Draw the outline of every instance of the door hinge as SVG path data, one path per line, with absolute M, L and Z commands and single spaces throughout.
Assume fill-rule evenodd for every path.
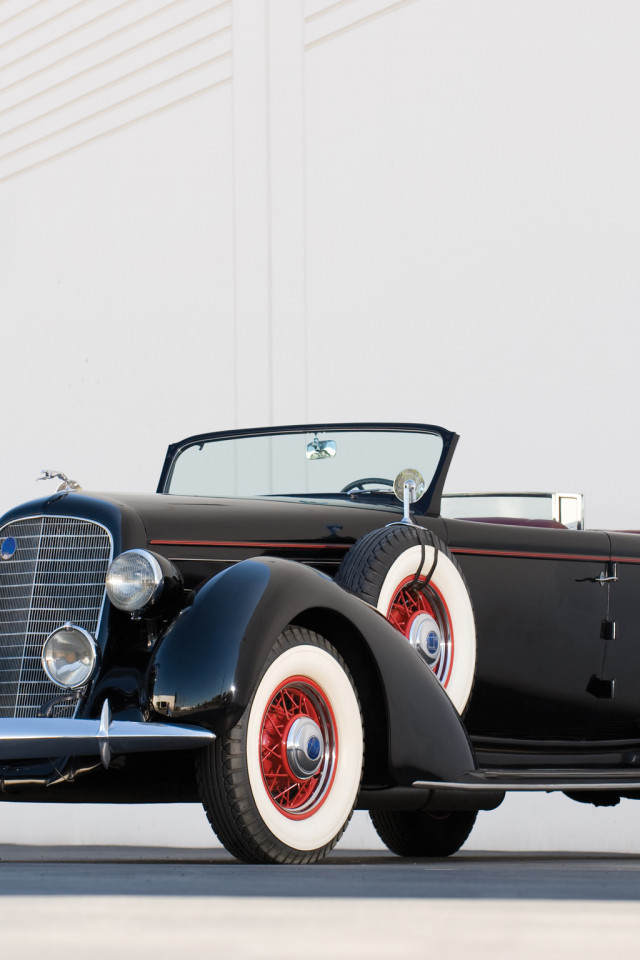
M 606 619 L 601 621 L 601 629 L 600 638 L 603 640 L 616 640 L 616 620 L 608 620 Z
M 613 699 L 615 695 L 615 679 L 605 679 L 599 678 L 593 673 L 585 690 L 597 699 Z

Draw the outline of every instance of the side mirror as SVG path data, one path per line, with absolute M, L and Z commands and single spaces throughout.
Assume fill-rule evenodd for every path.
M 416 470 L 412 468 L 408 468 L 401 471 L 394 480 L 394 492 L 397 498 L 403 503 L 404 508 L 403 523 L 414 523 L 410 516 L 410 505 L 422 497 L 425 492 L 426 488 L 424 477 Z

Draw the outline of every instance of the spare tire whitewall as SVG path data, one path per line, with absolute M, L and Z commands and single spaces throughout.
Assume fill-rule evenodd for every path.
M 468 589 L 456 561 L 444 543 L 428 531 L 416 526 L 395 524 L 369 534 L 351 548 L 336 577 L 338 583 L 377 608 L 416 648 L 443 686 L 457 711 L 462 714 L 468 702 L 473 685 L 476 661 L 476 636 L 474 616 Z

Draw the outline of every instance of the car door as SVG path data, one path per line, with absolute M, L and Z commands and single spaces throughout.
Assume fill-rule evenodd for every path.
M 640 535 L 631 533 L 610 532 L 611 554 L 615 568 L 610 571 L 612 577 L 600 589 L 607 601 L 606 624 L 602 633 L 606 635 L 603 675 L 609 686 L 611 695 L 598 703 L 594 724 L 594 736 L 600 739 L 629 739 L 640 740 Z
M 476 618 L 478 648 L 475 686 L 465 724 L 472 735 L 491 739 L 562 740 L 587 737 L 600 694 L 605 644 L 601 638 L 602 622 L 607 616 L 607 591 L 594 582 L 605 573 L 610 554 L 609 539 L 605 533 L 546 527 L 446 520 L 450 545 L 468 582 Z

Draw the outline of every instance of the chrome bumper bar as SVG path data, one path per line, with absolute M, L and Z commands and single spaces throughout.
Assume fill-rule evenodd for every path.
M 63 756 L 100 756 L 104 767 L 108 769 L 112 754 L 185 749 L 191 749 L 203 746 L 215 739 L 215 734 L 204 728 L 161 723 L 148 723 L 136 721 L 112 721 L 109 703 L 105 700 L 100 719 L 89 720 L 50 718 L 0 719 L 0 762 L 41 758 L 53 759 Z

